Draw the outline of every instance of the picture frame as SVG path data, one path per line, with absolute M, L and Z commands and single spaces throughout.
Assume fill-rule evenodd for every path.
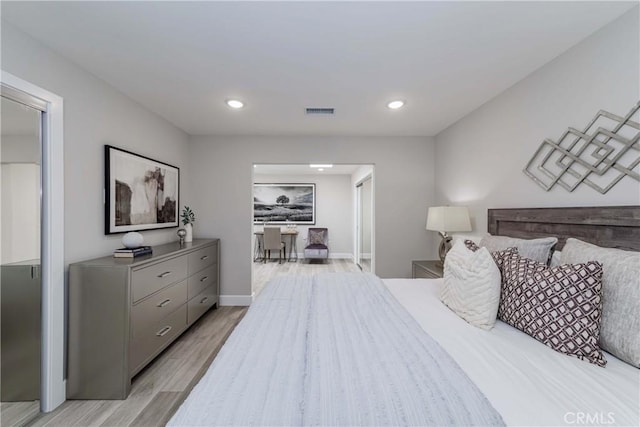
M 110 145 L 105 145 L 105 187 L 104 191 L 105 215 L 105 235 L 127 232 L 177 227 L 179 223 L 179 211 L 180 171 L 178 167 Z
M 254 224 L 258 224 L 267 222 L 270 224 L 288 224 L 315 225 L 316 221 L 316 188 L 314 183 L 254 183 L 253 190 L 254 216 Z

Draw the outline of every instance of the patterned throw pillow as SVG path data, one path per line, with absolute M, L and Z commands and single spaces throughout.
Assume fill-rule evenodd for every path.
M 324 231 L 319 231 L 309 230 L 309 244 L 324 244 Z
M 504 250 L 491 252 L 490 253 L 494 260 L 501 273 L 504 258 L 508 256 L 518 253 L 518 248 L 512 247 Z M 476 243 L 470 240 L 465 240 L 464 243 L 467 248 L 473 252 L 479 251 L 480 247 Z
M 498 318 L 524 332 L 557 351 L 585 360 L 600 366 L 605 366 L 606 362 L 598 345 L 602 308 L 602 264 L 594 261 L 578 264 L 567 264 L 549 268 L 545 264 L 514 254 L 505 258 L 502 272 L 503 278 Z

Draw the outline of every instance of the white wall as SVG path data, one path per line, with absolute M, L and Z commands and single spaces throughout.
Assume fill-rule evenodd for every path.
M 25 135 L 9 135 L 1 134 L 1 163 L 27 163 L 40 164 L 41 159 L 40 146 L 40 141 L 37 136 Z
M 1 163 L 0 168 L 0 197 L 2 201 L 0 205 L 0 221 L 2 233 L 0 256 L 0 264 L 6 264 L 40 259 L 40 165 L 33 163 Z
M 314 183 L 316 187 L 316 224 L 311 226 L 297 225 L 298 232 L 297 243 L 298 254 L 302 254 L 306 244 L 307 230 L 311 227 L 327 227 L 329 232 L 329 245 L 331 257 L 353 258 L 353 244 L 352 237 L 354 233 L 352 196 L 351 189 L 351 175 L 274 175 L 254 174 L 254 182 L 259 183 Z
M 150 112 L 103 81 L 85 71 L 6 22 L 2 21 L 1 35 L 2 69 L 20 78 L 35 84 L 64 98 L 65 204 L 65 263 L 107 255 L 120 245 L 121 235 L 104 236 L 104 209 L 103 205 L 104 165 L 103 145 L 108 144 L 113 145 L 177 166 L 181 169 L 181 205 L 188 204 L 188 193 L 187 189 L 188 174 L 187 161 L 188 135 L 155 114 Z M 153 245 L 177 239 L 174 229 L 142 232 L 147 243 Z
M 433 189 L 434 183 L 432 138 L 424 137 L 219 137 L 201 136 L 191 138 L 190 155 L 191 186 L 194 190 L 192 206 L 199 218 L 194 233 L 197 237 L 221 237 L 221 292 L 223 301 L 237 301 L 233 296 L 251 296 L 252 188 L 252 172 L 254 164 L 310 163 L 375 164 L 375 185 L 376 273 L 382 277 L 411 277 L 411 259 L 428 259 L 436 255 L 434 235 L 425 230 L 427 207 L 433 203 Z
M 1 134 L 0 165 L 0 228 L 2 236 L 0 250 L 0 263 L 5 264 L 40 259 L 40 142 L 38 137 L 30 135 L 11 135 Z M 35 123 L 39 115 L 33 114 Z
M 486 232 L 486 208 L 547 207 L 611 205 L 640 205 L 640 183 L 627 176 L 604 196 L 584 185 L 569 193 L 561 188 L 555 188 L 547 193 L 521 171 L 544 138 L 557 139 L 568 126 L 583 129 L 598 111 L 602 109 L 624 116 L 640 98 L 640 76 L 638 7 L 602 29 L 436 136 L 436 196 L 439 204 L 468 205 L 474 218 L 474 231 Z

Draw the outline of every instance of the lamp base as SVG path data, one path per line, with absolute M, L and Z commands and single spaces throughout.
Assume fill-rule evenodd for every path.
M 451 245 L 452 237 L 445 232 L 439 232 L 442 239 L 440 243 L 438 252 L 440 260 L 436 265 L 440 267 L 444 268 L 444 263 L 446 256 L 447 252 L 451 249 Z

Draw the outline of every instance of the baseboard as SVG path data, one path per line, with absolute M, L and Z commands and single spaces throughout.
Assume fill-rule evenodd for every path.
M 220 306 L 250 306 L 253 300 L 253 295 L 220 295 Z

